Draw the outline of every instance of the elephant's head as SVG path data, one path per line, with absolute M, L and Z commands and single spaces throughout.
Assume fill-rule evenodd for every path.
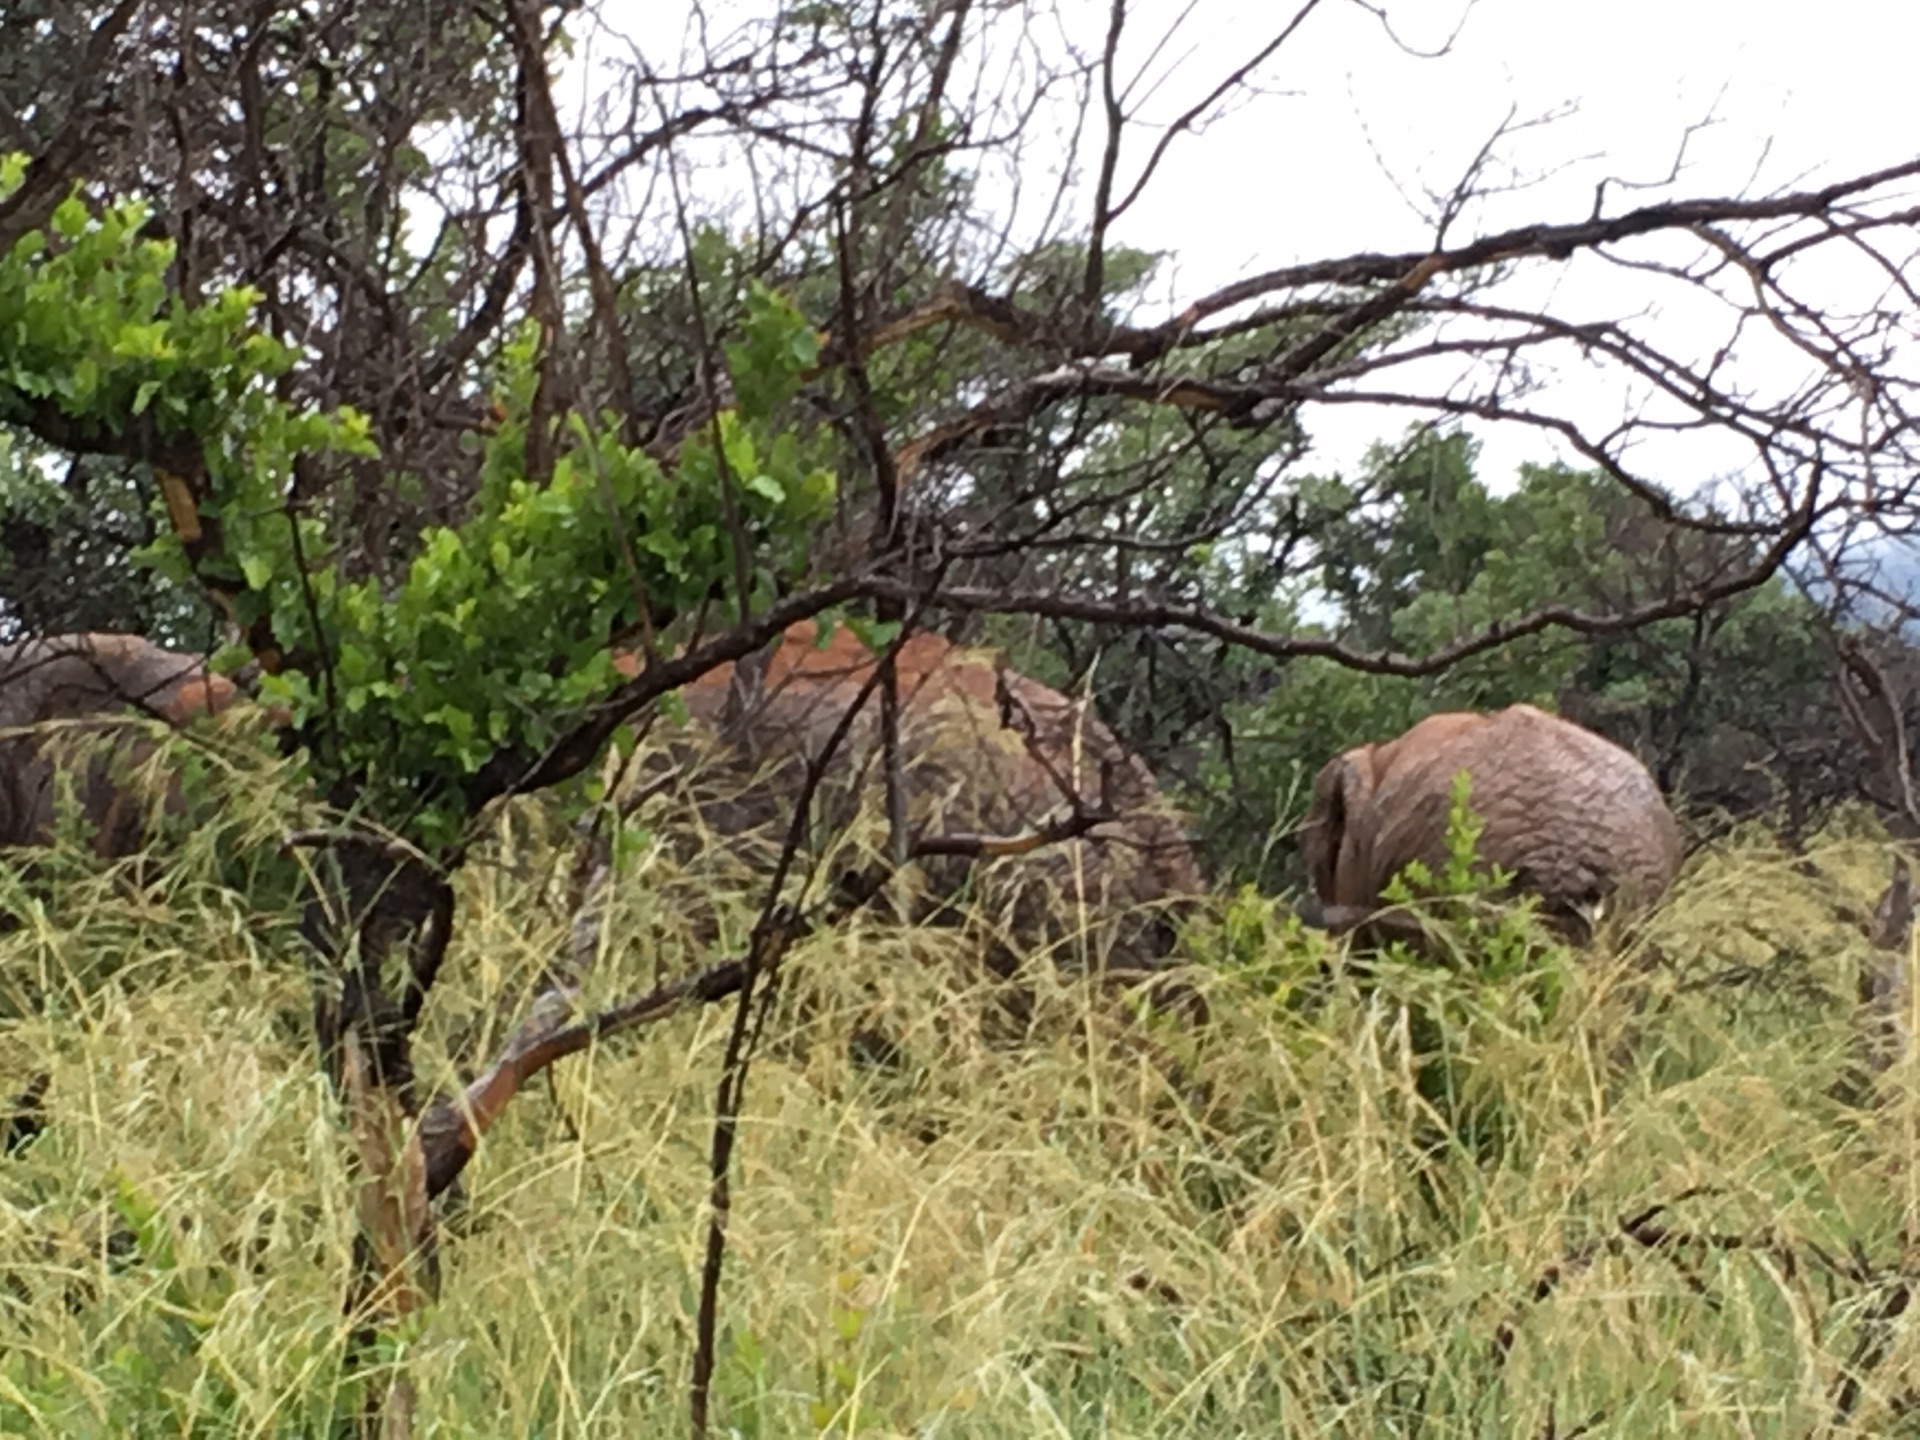
M 1648 770 L 1630 753 L 1588 730 L 1524 704 L 1493 713 L 1453 712 L 1428 717 L 1394 740 L 1358 747 L 1332 759 L 1316 776 L 1313 801 L 1302 831 L 1302 846 L 1316 902 L 1302 913 L 1336 929 L 1348 928 L 1373 914 L 1390 879 L 1414 859 L 1436 868 L 1444 863 L 1454 778 L 1464 769 L 1470 777 L 1470 807 L 1484 824 L 1479 858 L 1514 873 L 1516 888 L 1538 895 L 1549 918 L 1577 935 L 1598 903 L 1648 906 L 1665 893 L 1680 865 L 1679 828 Z

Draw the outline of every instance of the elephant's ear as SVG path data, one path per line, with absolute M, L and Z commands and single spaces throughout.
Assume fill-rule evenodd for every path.
M 1330 904 L 1338 899 L 1336 885 L 1339 858 L 1346 844 L 1349 816 L 1365 804 L 1373 789 L 1370 747 L 1363 747 L 1337 756 L 1322 767 L 1315 779 L 1312 804 L 1301 829 L 1302 853 L 1314 892 Z

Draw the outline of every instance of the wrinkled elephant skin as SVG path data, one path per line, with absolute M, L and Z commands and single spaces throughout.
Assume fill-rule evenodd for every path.
M 1356 747 L 1332 759 L 1316 776 L 1313 801 L 1301 834 L 1303 851 L 1318 905 L 1309 908 L 1333 928 L 1347 929 L 1379 908 L 1383 888 L 1406 864 L 1417 859 L 1437 871 L 1444 863 L 1454 777 L 1464 769 L 1471 777 L 1469 807 L 1484 823 L 1478 858 L 1514 873 L 1516 889 L 1540 896 L 1545 917 L 1578 939 L 1596 905 L 1636 910 L 1656 903 L 1675 878 L 1683 854 L 1679 828 L 1651 773 L 1629 752 L 1570 722 L 1522 703 L 1494 713 L 1454 712 L 1429 716 L 1393 741 Z

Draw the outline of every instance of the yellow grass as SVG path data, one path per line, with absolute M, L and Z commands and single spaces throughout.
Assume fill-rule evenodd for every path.
M 1034 964 L 1015 1003 L 984 985 L 955 935 L 863 921 L 798 949 L 748 1092 L 722 1306 L 717 1432 L 745 1435 L 1150 1436 L 1781 1435 L 1901 1433 L 1916 1374 L 1910 1327 L 1872 1327 L 1901 1266 L 1915 1155 L 1901 1084 L 1880 1109 L 1831 1094 L 1849 1062 L 1860 935 L 1835 905 L 1869 909 L 1886 872 L 1885 839 L 1849 820 L 1811 846 L 1812 879 L 1760 834 L 1737 836 L 1696 861 L 1642 942 L 1569 964 L 1557 1007 L 1526 977 L 1486 984 L 1430 967 L 1386 967 L 1371 979 L 1253 899 L 1221 900 L 1192 937 L 1212 1023 L 1129 1022 L 1114 994 Z M 1 946 L 0 1086 L 50 1071 L 49 1129 L 0 1168 L 0 1434 L 323 1436 L 337 1424 L 352 1224 L 348 1149 L 307 1035 L 307 988 L 289 914 L 214 882 L 214 865 L 286 819 L 286 803 L 259 785 L 224 828 L 192 831 L 168 872 L 137 893 L 123 877 L 66 874 Z M 713 1096 L 728 1006 L 611 1040 L 520 1097 L 471 1168 L 443 1241 L 441 1299 L 386 1355 L 413 1377 L 422 1436 L 683 1435 Z M 453 1052 L 484 1056 L 536 967 L 562 944 L 566 917 L 540 898 L 546 854 L 521 837 L 463 878 L 460 935 L 422 1045 L 423 1083 L 453 1084 Z M 624 878 L 592 994 L 605 999 L 704 958 L 686 873 L 655 852 Z M 1458 1102 L 1481 1138 L 1459 1144 L 1423 1091 L 1412 1045 L 1420 1014 L 1444 1014 Z M 1653 1222 L 1720 1248 L 1622 1238 L 1621 1221 L 1673 1201 Z M 757 897 L 706 889 L 737 936 Z M 858 1064 L 855 1036 L 892 1044 L 894 1064 Z

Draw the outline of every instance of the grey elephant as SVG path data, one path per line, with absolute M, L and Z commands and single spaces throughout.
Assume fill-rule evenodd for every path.
M 1574 723 L 1522 703 L 1494 713 L 1452 712 L 1429 716 L 1392 741 L 1359 746 L 1332 759 L 1316 776 L 1312 806 L 1302 829 L 1302 848 L 1315 895 L 1300 912 L 1309 921 L 1337 931 L 1365 927 L 1378 937 L 1406 927 L 1381 924 L 1381 892 L 1394 875 L 1416 858 L 1437 869 L 1443 864 L 1454 777 L 1464 769 L 1471 777 L 1469 806 L 1484 822 L 1478 857 L 1513 873 L 1515 889 L 1539 896 L 1544 917 L 1565 937 L 1584 943 L 1601 908 L 1632 911 L 1651 906 L 1668 890 L 1682 861 L 1682 840 L 1676 821 L 1651 774 L 1631 753 Z
M 89 632 L 0 645 L 0 847 L 45 845 L 52 840 L 57 814 L 55 733 L 44 728 L 51 722 L 83 722 L 144 713 L 180 728 L 204 714 L 227 710 L 244 699 L 231 679 L 209 672 L 204 658 L 171 651 L 136 635 Z M 130 736 L 124 743 L 95 750 L 76 779 L 75 791 L 99 855 L 117 859 L 137 852 L 144 838 L 144 807 L 139 797 L 113 776 L 114 761 L 137 762 L 152 752 L 149 744 Z M 177 809 L 179 795 L 170 789 L 167 803 Z

